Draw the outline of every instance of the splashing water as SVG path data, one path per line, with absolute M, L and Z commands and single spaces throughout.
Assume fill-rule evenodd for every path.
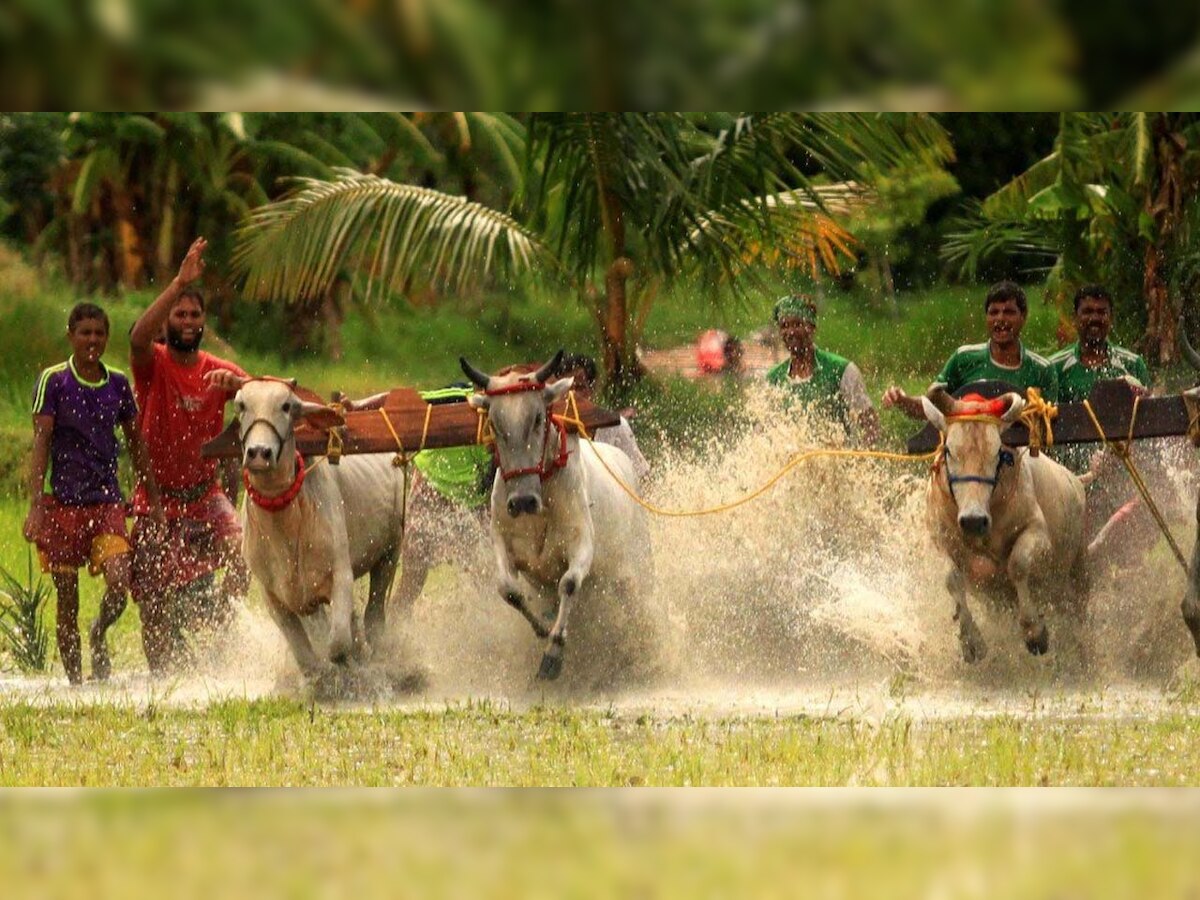
M 1025 654 L 1012 610 L 970 599 L 991 653 L 974 667 L 962 663 L 944 579 L 949 565 L 925 536 L 926 464 L 841 458 L 808 460 L 756 501 L 727 512 L 694 518 L 650 518 L 654 574 L 636 599 L 596 591 L 582 594 L 573 616 L 563 677 L 551 686 L 532 680 L 543 648 L 524 621 L 496 595 L 489 539 L 469 513 L 436 525 L 457 562 L 436 568 L 412 610 L 390 609 L 390 639 L 354 677 L 340 680 L 331 694 L 358 702 L 420 704 L 486 696 L 518 707 L 546 700 L 682 711 L 748 712 L 907 709 L 930 715 L 1025 707 L 1030 691 L 1102 691 L 1107 697 L 1167 686 L 1196 661 L 1178 610 L 1184 578 L 1161 542 L 1146 558 L 1096 568 L 1087 631 L 1071 636 L 1069 622 L 1050 614 L 1051 654 L 1037 660 Z M 792 416 L 778 416 L 777 397 L 750 394 L 738 426 L 707 442 L 679 449 L 659 461 L 643 491 L 649 501 L 667 509 L 697 509 L 734 501 L 768 480 L 798 451 L 841 444 L 832 428 Z M 196 674 L 157 685 L 139 674 L 119 674 L 110 685 L 69 692 L 62 679 L 0 679 L 0 695 L 169 701 L 191 706 L 229 695 L 251 697 L 304 691 L 285 644 L 257 601 L 250 603 Z M 1194 540 L 1195 461 L 1179 440 L 1140 448 L 1155 493 L 1183 546 Z

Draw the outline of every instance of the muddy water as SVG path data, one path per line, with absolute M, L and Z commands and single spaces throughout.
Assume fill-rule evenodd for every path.
M 562 680 L 550 686 L 532 680 L 542 650 L 522 619 L 494 594 L 487 538 L 466 521 L 446 524 L 459 564 L 438 567 L 412 610 L 393 610 L 390 642 L 367 664 L 316 685 L 317 696 L 356 705 L 427 706 L 482 697 L 517 709 L 544 702 L 667 714 L 724 715 L 849 715 L 867 719 L 897 714 L 926 718 L 993 713 L 1122 716 L 1148 714 L 1200 670 L 1177 609 L 1184 578 L 1162 541 L 1146 559 L 1097 569 L 1089 622 L 1081 635 L 1051 610 L 1051 654 L 1030 658 L 1019 639 L 1013 611 L 971 601 L 991 652 L 974 667 L 961 662 L 949 599 L 942 585 L 947 563 L 929 548 L 923 528 L 925 465 L 842 459 L 809 461 L 752 504 L 711 517 L 651 519 L 654 571 L 637 601 L 601 594 L 583 595 L 576 609 Z M 253 602 L 228 635 L 212 646 L 200 671 L 154 683 L 141 672 L 119 671 L 110 685 L 68 689 L 63 679 L 0 678 L 0 695 L 15 699 L 202 705 L 224 697 L 309 696 L 273 624 Z M 750 424 L 704 446 L 692 446 L 661 462 L 644 489 L 649 500 L 668 509 L 693 509 L 728 503 L 766 481 L 798 450 L 837 443 L 830 431 L 779 417 L 766 398 L 747 417 Z M 1155 486 L 1181 544 L 1190 548 L 1196 480 L 1189 452 L 1170 451 Z

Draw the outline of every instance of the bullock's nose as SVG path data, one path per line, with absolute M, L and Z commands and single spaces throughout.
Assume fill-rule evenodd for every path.
M 246 448 L 246 460 L 247 464 L 260 461 L 264 464 L 268 465 L 272 462 L 273 452 L 273 448 L 265 446 L 261 446 L 251 445 Z
M 990 526 L 990 516 L 979 514 L 969 514 L 958 517 L 961 530 L 965 533 L 973 535 L 981 535 L 986 534 Z
M 538 512 L 539 503 L 537 497 L 532 495 L 522 495 L 509 498 L 507 506 L 509 515 L 514 518 L 522 514 L 534 514 Z

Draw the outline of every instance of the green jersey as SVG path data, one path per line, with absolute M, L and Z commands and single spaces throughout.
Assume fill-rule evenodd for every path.
M 1021 363 L 1014 368 L 998 365 L 991 357 L 989 342 L 961 346 L 947 361 L 934 381 L 952 394 L 968 383 L 982 380 L 1005 381 L 1022 391 L 1032 387 L 1038 388 L 1043 398 L 1050 402 L 1058 402 L 1059 394 L 1057 374 L 1055 369 L 1046 358 L 1027 350 L 1021 344 Z
M 836 420 L 845 427 L 849 427 L 849 411 L 854 404 L 845 387 L 844 383 L 848 370 L 857 375 L 858 370 L 847 359 L 830 352 L 814 347 L 814 360 L 812 376 L 806 379 L 790 378 L 789 371 L 791 362 L 790 358 L 771 368 L 766 375 L 767 382 L 772 385 L 787 388 L 792 398 L 804 406 Z
M 1081 348 L 1078 342 L 1052 355 L 1049 360 L 1056 370 L 1059 384 L 1059 402 L 1081 401 L 1087 398 L 1096 382 L 1102 380 L 1125 378 L 1143 387 L 1150 387 L 1150 377 L 1146 362 L 1138 354 L 1113 344 L 1107 344 L 1107 360 L 1098 367 L 1088 367 L 1082 363 Z
M 471 508 L 482 506 L 488 500 L 490 485 L 483 483 L 491 464 L 492 455 L 489 449 L 480 445 L 420 451 L 413 459 L 413 463 L 427 481 L 439 494 L 457 504 Z M 464 402 L 475 390 L 468 388 L 448 388 L 421 392 L 421 397 L 429 402 Z

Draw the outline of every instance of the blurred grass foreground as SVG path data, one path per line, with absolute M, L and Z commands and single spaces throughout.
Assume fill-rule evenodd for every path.
M 534 792 L 490 794 L 468 791 L 368 795 L 358 792 L 265 794 L 163 793 L 21 796 L 0 807 L 0 871 L 10 898 L 160 897 L 165 883 L 176 897 L 286 896 L 291 897 L 712 897 L 731 896 L 831 898 L 1186 898 L 1200 891 L 1200 875 L 1190 861 L 1200 810 L 1194 797 L 1130 791 L 899 792 Z

